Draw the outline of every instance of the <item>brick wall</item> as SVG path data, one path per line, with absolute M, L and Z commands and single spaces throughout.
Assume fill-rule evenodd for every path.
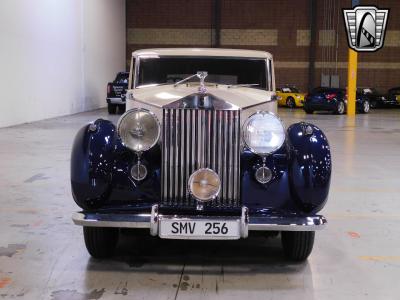
M 310 34 L 309 28 L 310 24 L 309 0 L 221 0 L 221 47 L 254 49 L 268 51 L 274 55 L 276 70 L 276 80 L 278 85 L 289 83 L 294 84 L 305 90 L 308 84 L 308 73 Z M 213 0 L 126 0 L 127 22 L 127 62 L 133 50 L 144 48 L 163 47 L 211 47 L 214 38 L 213 23 Z M 350 7 L 351 0 L 318 0 L 317 21 L 318 31 L 317 35 L 316 68 L 316 86 L 320 83 L 321 74 L 339 74 L 342 88 L 347 84 L 347 41 L 341 9 Z M 377 52 L 359 54 L 358 86 L 373 86 L 383 91 L 394 86 L 400 86 L 400 0 L 372 0 L 365 3 L 391 9 L 384 48 Z

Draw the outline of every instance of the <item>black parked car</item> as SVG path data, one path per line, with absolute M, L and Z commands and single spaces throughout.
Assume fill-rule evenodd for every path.
M 378 108 L 391 107 L 397 105 L 398 103 L 395 98 L 391 99 L 386 95 L 380 93 L 374 88 L 366 87 L 362 87 L 364 88 L 358 88 L 357 91 L 357 96 L 360 97 L 364 97 L 368 99 L 370 104 L 371 109 L 372 108 Z M 400 95 L 400 90 L 399 93 Z
M 114 81 L 107 84 L 107 96 L 108 112 L 111 114 L 115 114 L 118 107 L 121 112 L 125 112 L 125 104 L 126 100 L 125 98 L 126 90 L 128 87 L 129 76 L 129 72 L 118 72 Z
M 314 89 L 306 96 L 304 104 L 304 109 L 307 114 L 311 114 L 315 111 L 331 111 L 338 114 L 344 114 L 346 111 L 347 101 L 347 97 L 346 90 L 339 88 L 319 87 Z M 356 104 L 356 110 L 361 113 L 368 113 L 370 108 L 369 99 L 357 93 Z

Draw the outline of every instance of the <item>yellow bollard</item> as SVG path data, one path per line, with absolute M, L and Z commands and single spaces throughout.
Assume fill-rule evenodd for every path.
M 357 77 L 357 69 L 358 57 L 357 52 L 351 49 L 349 49 L 348 60 L 348 72 L 347 93 L 347 115 L 349 116 L 353 116 L 355 115 L 356 105 L 356 99 Z

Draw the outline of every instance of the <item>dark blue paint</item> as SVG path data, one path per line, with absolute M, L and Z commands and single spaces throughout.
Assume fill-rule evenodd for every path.
M 145 180 L 138 182 L 132 179 L 130 175 L 130 169 L 137 161 L 136 155 L 123 146 L 117 134 L 115 126 L 109 121 L 100 119 L 95 121 L 97 127 L 96 131 L 91 132 L 88 125 L 82 128 L 78 133 L 74 142 L 71 159 L 71 180 L 73 195 L 77 204 L 86 210 L 116 210 L 124 211 L 146 209 L 158 202 L 161 196 L 161 151 L 158 145 L 142 155 L 142 163 L 148 168 L 148 175 Z M 265 163 L 273 172 L 273 178 L 268 184 L 261 184 L 254 178 L 255 170 L 263 164 L 261 157 L 247 150 L 241 155 L 241 198 L 243 205 L 247 206 L 251 212 L 259 214 L 301 214 L 318 211 L 323 207 L 326 201 L 329 189 L 331 169 L 331 160 L 329 147 L 326 137 L 318 127 L 310 125 L 313 129 L 313 135 L 305 136 L 305 127 L 309 124 L 299 123 L 288 127 L 287 143 L 273 154 L 268 156 Z M 211 214 L 221 214 L 221 209 L 206 207 L 203 213 Z M 241 213 L 236 209 L 222 209 L 227 213 Z M 188 214 L 192 208 L 178 208 L 182 213 L 186 209 Z M 172 209 L 160 207 L 165 211 Z
M 255 178 L 256 169 L 262 166 L 262 158 L 259 156 L 247 150 L 242 154 L 241 161 L 241 175 L 242 179 L 241 190 L 242 203 L 252 209 L 277 208 L 283 208 L 291 210 L 296 210 L 291 200 L 288 187 L 289 181 L 288 182 L 287 147 L 285 146 L 279 149 L 275 155 L 271 155 L 266 158 L 266 166 L 272 170 L 273 176 L 270 182 L 266 184 L 259 183 Z
M 84 208 L 95 207 L 99 207 L 104 204 L 110 193 L 110 184 L 112 176 L 112 168 L 114 156 L 114 149 L 116 134 L 114 125 L 109 121 L 100 119 L 93 122 L 97 127 L 96 132 L 90 132 L 89 125 L 82 128 L 75 137 L 71 159 L 71 179 L 72 191 L 74 199 L 78 205 Z
M 138 182 L 131 178 L 130 173 L 130 169 L 137 161 L 137 156 L 123 146 L 118 136 L 114 125 L 110 121 L 99 119 L 94 122 L 97 126 L 96 132 L 91 132 L 88 125 L 82 128 L 75 137 L 71 158 L 71 179 L 72 191 L 75 202 L 80 206 L 85 209 L 101 207 L 105 205 L 115 205 L 131 203 L 140 204 L 154 203 L 155 199 L 159 199 L 161 190 L 160 179 L 161 152 L 159 147 L 155 147 L 142 155 L 142 163 L 148 168 L 148 175 L 145 180 Z
M 304 123 L 298 123 L 288 127 L 288 138 L 290 145 L 291 158 L 288 165 L 289 169 L 290 191 L 293 199 L 302 210 L 308 212 L 318 212 L 326 203 L 329 191 L 332 164 L 329 144 L 327 139 L 323 132 L 315 125 Z M 314 130 L 311 135 L 306 135 L 306 129 L 308 125 Z

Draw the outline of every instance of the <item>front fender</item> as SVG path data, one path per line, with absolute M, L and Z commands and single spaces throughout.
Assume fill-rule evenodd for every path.
M 288 139 L 290 150 L 289 179 L 290 185 L 290 191 L 292 196 L 303 211 L 308 212 L 316 212 L 322 209 L 327 201 L 330 184 L 332 163 L 330 149 L 328 141 L 325 135 L 320 128 L 312 124 L 302 122 L 291 125 L 288 129 Z
M 73 198 L 78 205 L 83 208 L 95 208 L 101 206 L 107 197 L 110 191 L 112 169 L 113 165 L 113 153 L 115 145 L 116 135 L 116 131 L 115 127 L 110 121 L 99 119 L 93 123 L 85 126 L 79 130 L 74 140 L 71 156 L 71 183 Z

